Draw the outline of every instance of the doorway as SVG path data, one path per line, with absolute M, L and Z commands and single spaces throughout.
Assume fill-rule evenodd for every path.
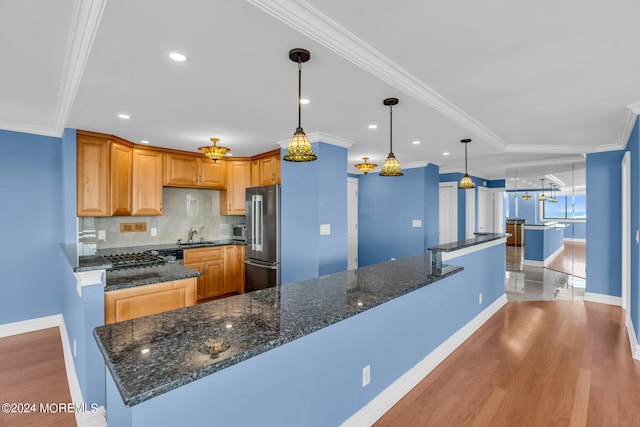
M 348 208 L 347 212 L 348 240 L 348 270 L 353 270 L 358 268 L 358 179 L 349 177 L 347 179 L 347 196 Z
M 458 212 L 457 202 L 458 192 L 458 182 L 441 182 L 439 185 L 439 244 L 444 244 L 454 242 L 458 240 L 457 236 Z

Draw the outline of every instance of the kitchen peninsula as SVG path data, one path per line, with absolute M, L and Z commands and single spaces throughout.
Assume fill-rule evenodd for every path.
M 491 235 L 464 242 L 457 257 L 455 245 L 445 249 L 458 266 L 442 265 L 439 276 L 432 273 L 431 253 L 427 253 L 206 303 L 191 307 L 96 328 L 94 335 L 110 372 L 107 376 L 108 422 L 118 426 L 200 424 L 207 420 L 226 425 L 274 424 L 285 425 L 336 425 L 348 418 L 426 356 L 452 339 L 466 324 L 499 308 L 504 302 L 504 235 Z M 361 370 L 371 366 L 371 386 L 360 385 Z M 485 303 L 477 304 L 478 290 L 485 295 Z

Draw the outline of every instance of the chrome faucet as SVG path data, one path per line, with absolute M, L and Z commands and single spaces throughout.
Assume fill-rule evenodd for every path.
M 188 232 L 188 241 L 189 243 L 193 243 L 193 235 L 198 233 L 197 232 L 193 227 L 191 227 Z

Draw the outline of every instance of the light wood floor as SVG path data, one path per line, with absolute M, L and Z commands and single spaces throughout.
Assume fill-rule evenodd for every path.
M 19 404 L 35 404 L 37 412 L 27 413 L 6 413 L 0 410 L 0 426 L 40 427 L 57 426 L 76 426 L 75 415 L 71 413 L 46 413 L 40 412 L 40 403 L 67 403 L 71 402 L 70 392 L 68 386 L 60 334 L 58 328 L 50 328 L 23 334 L 0 338 L 0 404 L 14 403 Z
M 552 261 L 547 268 L 569 274 L 586 279 L 586 242 L 564 242 L 564 250 L 556 257 Z
M 375 424 L 379 426 L 640 426 L 640 362 L 632 360 L 622 312 L 619 307 L 580 301 L 536 301 L 532 302 L 510 302 L 503 308 Z

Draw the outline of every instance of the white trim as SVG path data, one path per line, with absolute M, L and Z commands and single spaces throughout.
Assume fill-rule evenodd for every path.
M 584 238 L 564 238 L 564 242 L 571 242 L 582 243 L 586 243 L 586 239 Z
M 586 301 L 617 306 L 621 306 L 621 297 L 612 296 L 608 295 L 589 292 L 585 292 L 584 300 Z
M 531 144 L 510 144 L 505 148 L 505 152 L 510 153 L 533 153 L 556 154 L 582 154 L 593 148 L 579 145 L 547 145 L 541 144 L 537 145 Z
M 631 265 L 631 224 L 630 222 L 631 212 L 630 208 L 631 204 L 631 194 L 630 190 L 631 186 L 630 169 L 630 152 L 626 151 L 621 162 L 621 177 L 622 181 L 621 190 L 621 268 L 622 275 L 621 284 L 622 308 L 628 312 L 630 311 Z
M 591 152 L 604 152 L 622 150 L 625 148 L 625 144 L 615 143 L 613 144 L 608 144 L 600 145 L 596 146 L 595 151 L 588 151 Z
M 576 163 L 585 163 L 585 158 L 582 156 L 578 156 L 576 157 L 571 157 L 551 159 L 541 160 L 535 160 L 518 162 L 508 163 L 504 165 L 505 169 L 518 168 L 532 167 L 554 165 L 562 165 Z
M 340 147 L 349 149 L 355 142 L 351 140 L 341 137 L 333 135 L 321 131 L 311 132 L 312 133 L 307 134 L 307 137 L 311 143 L 318 142 L 324 143 Z M 284 149 L 288 148 L 288 146 L 290 139 L 277 141 L 277 145 Z
M 617 144 L 623 149 L 625 148 L 631 134 L 636 121 L 636 117 L 640 114 L 640 102 L 631 104 L 626 107 L 624 119 L 623 124 Z
M 0 325 L 0 338 L 39 330 L 54 327 L 59 327 L 63 319 L 61 314 L 54 315 L 10 323 Z
M 545 263 L 542 261 L 530 260 L 524 259 L 523 262 L 524 265 L 532 266 L 537 267 L 545 267 Z
M 463 248 L 458 250 L 447 252 L 442 252 L 442 261 L 448 261 L 455 258 L 473 253 L 491 247 L 507 243 L 506 242 L 506 237 L 502 238 L 479 244 Z
M 82 287 L 103 284 L 103 278 L 107 271 L 103 269 L 101 270 L 94 270 L 78 272 L 75 272 L 74 275 L 76 278 L 76 290 L 79 297 L 82 297 Z
M 446 358 L 451 354 L 466 340 L 507 303 L 507 295 L 503 294 L 473 319 L 452 335 L 438 347 L 379 394 L 367 404 L 343 423 L 342 427 L 372 425 L 442 362 Z
M 635 330 L 629 313 L 627 312 L 625 315 L 626 321 L 626 325 L 628 336 L 631 352 L 633 358 L 640 361 L 640 346 L 637 341 L 636 336 Z
M 476 120 L 419 79 L 395 63 L 351 32 L 303 0 L 248 0 L 248 2 L 281 21 L 366 71 L 399 90 L 414 99 L 431 107 L 483 141 L 498 149 L 503 150 L 507 144 L 503 139 Z

